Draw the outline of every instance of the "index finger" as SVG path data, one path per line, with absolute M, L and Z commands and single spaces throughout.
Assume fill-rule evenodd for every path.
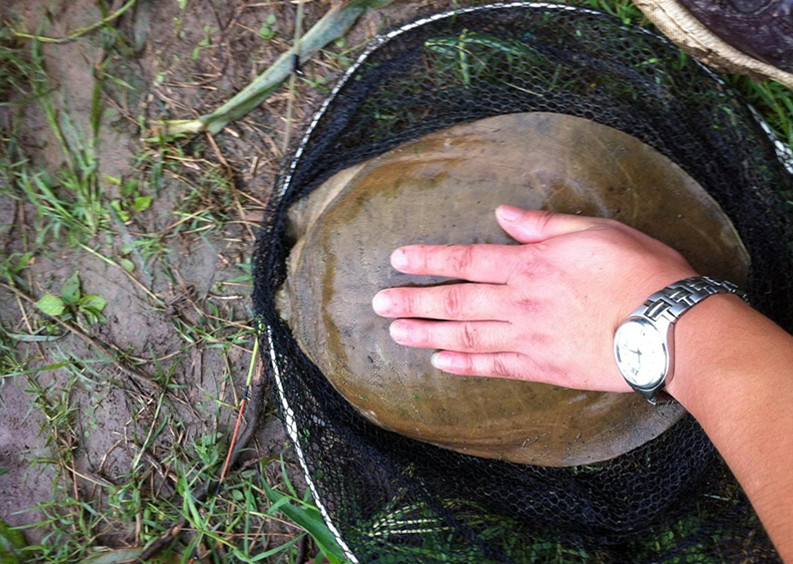
M 411 245 L 398 248 L 391 254 L 391 265 L 401 272 L 409 274 L 441 276 L 476 282 L 503 284 L 507 282 L 515 264 L 519 259 L 520 245 L 512 245 L 470 244 L 472 245 Z

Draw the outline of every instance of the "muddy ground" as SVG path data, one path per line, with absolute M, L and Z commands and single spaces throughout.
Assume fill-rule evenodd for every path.
M 131 472 L 146 473 L 161 497 L 174 494 L 171 461 L 195 458 L 194 444 L 217 433 L 227 443 L 248 369 L 252 348 L 249 264 L 255 233 L 282 158 L 288 90 L 283 87 L 252 113 L 213 136 L 203 134 L 166 144 L 144 142 L 155 119 L 190 119 L 213 109 L 243 87 L 291 45 L 296 2 L 230 2 L 218 0 L 138 0 L 134 7 L 109 24 L 74 41 L 43 45 L 44 67 L 58 121 L 76 137 L 89 142 L 97 130 L 95 147 L 101 223 L 95 235 L 70 242 L 70 230 L 43 216 L 23 193 L 8 185 L 0 192 L 0 255 L 27 258 L 15 281 L 0 288 L 0 308 L 7 346 L 14 348 L 16 361 L 0 381 L 0 519 L 13 526 L 43 522 L 51 512 L 34 508 L 58 498 L 63 491 L 87 504 L 100 503 L 102 484 L 123 484 Z M 305 67 L 305 79 L 297 83 L 294 124 L 297 131 L 359 48 L 380 29 L 459 2 L 398 2 L 362 18 L 345 38 Z M 9 28 L 60 38 L 120 9 L 124 2 L 7 0 L 0 7 L 7 44 L 29 51 L 29 39 L 10 37 Z M 14 138 L 31 171 L 58 177 L 68 161 L 39 102 L 16 90 L 7 95 L 16 104 L 0 106 L 5 150 Z M 105 298 L 104 320 L 93 324 L 79 317 L 64 327 L 44 316 L 32 302 L 47 294 L 60 294 L 65 280 L 79 272 L 82 294 Z M 294 481 L 300 482 L 281 427 L 268 403 L 247 459 L 284 455 Z M 135 523 L 108 523 L 96 534 L 96 545 L 133 546 L 141 540 Z M 152 205 L 123 217 L 107 208 L 114 199 L 128 207 L 133 197 L 150 197 Z M 333 5 L 325 0 L 305 2 L 306 30 Z M 51 529 L 47 526 L 25 529 L 28 542 L 40 542 Z M 272 36 L 261 28 L 270 16 Z

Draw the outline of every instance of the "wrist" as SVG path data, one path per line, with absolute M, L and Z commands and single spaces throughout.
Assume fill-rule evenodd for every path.
M 789 408 L 793 400 L 793 379 L 789 376 L 793 361 L 793 338 L 777 325 L 735 296 L 719 295 L 705 300 L 680 321 L 677 328 L 677 369 L 667 387 L 668 391 L 696 418 L 715 445 L 748 495 L 766 529 L 784 558 L 793 557 L 793 543 L 789 534 L 793 518 L 793 475 L 788 464 L 793 447 L 793 411 Z
M 653 294 L 619 326 L 614 337 L 614 352 L 620 372 L 631 387 L 652 404 L 670 399 L 667 394 L 676 370 L 675 330 L 677 322 L 702 302 L 717 295 L 726 293 L 744 296 L 738 287 L 731 283 L 703 276 L 693 276 L 671 283 Z
M 736 388 L 725 385 L 732 380 L 730 374 L 741 369 L 741 365 L 747 361 L 746 348 L 740 343 L 746 338 L 747 324 L 752 321 L 765 320 L 738 296 L 729 294 L 718 294 L 708 298 L 689 310 L 675 325 L 675 372 L 666 384 L 665 390 L 696 417 L 701 404 L 712 401 L 721 394 L 734 392 Z

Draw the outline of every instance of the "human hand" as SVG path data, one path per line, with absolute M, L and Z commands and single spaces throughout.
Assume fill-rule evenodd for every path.
M 454 374 L 498 377 L 537 381 L 571 388 L 606 391 L 630 391 L 617 369 L 612 350 L 613 335 L 618 325 L 649 296 L 672 282 L 697 274 L 679 253 L 649 236 L 616 221 L 500 206 L 495 213 L 500 226 L 522 245 L 459 245 L 443 246 L 415 245 L 398 248 L 391 256 L 392 267 L 407 274 L 443 276 L 468 281 L 456 284 L 417 288 L 393 288 L 380 291 L 373 299 L 373 308 L 378 315 L 395 319 L 390 328 L 392 339 L 405 346 L 436 349 L 431 362 L 438 369 Z

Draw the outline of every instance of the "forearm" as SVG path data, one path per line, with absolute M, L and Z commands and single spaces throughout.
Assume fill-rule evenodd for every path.
M 697 305 L 677 323 L 675 339 L 677 344 L 675 376 L 667 386 L 668 391 L 699 421 L 743 487 L 784 560 L 793 563 L 793 337 L 733 296 L 714 296 Z

